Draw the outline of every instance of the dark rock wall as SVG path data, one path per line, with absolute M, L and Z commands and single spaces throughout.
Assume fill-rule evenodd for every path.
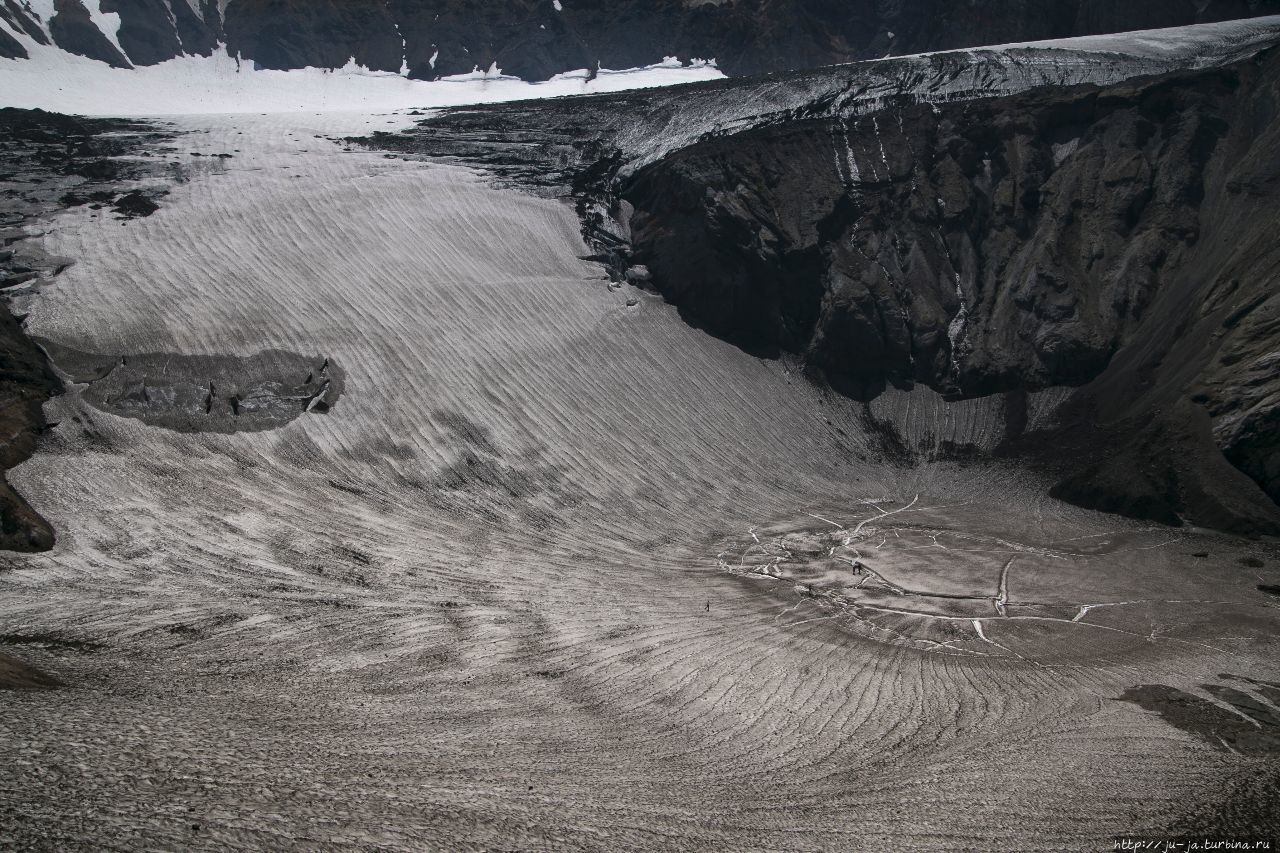
M 9 59 L 24 59 L 28 57 L 27 52 L 21 43 L 4 31 L 0 29 L 0 58 Z
M 100 7 L 103 12 L 120 14 L 121 25 L 117 35 L 121 47 L 133 64 L 149 65 L 158 63 L 184 53 L 175 22 L 170 20 L 168 4 L 163 0 L 101 0 Z M 184 8 L 190 14 L 190 8 L 183 2 L 173 4 L 175 15 Z
M 1280 55 L 1226 69 L 1137 81 L 1104 89 L 1039 90 L 1017 96 L 936 107 L 906 102 L 851 120 L 798 120 L 699 143 L 643 169 L 619 190 L 628 212 L 635 261 L 649 266 L 653 284 L 692 321 L 755 352 L 793 352 L 844 393 L 866 400 L 890 385 L 925 384 L 953 397 L 1063 385 L 1081 386 L 1056 441 L 1061 496 L 1091 506 L 1174 523 L 1185 517 L 1239 530 L 1276 529 L 1280 474 L 1280 365 L 1273 349 L 1280 335 Z
M 1280 12 L 1280 0 L 1137 0 L 1122 4 L 1104 0 L 987 0 L 959 3 L 948 0 L 903 0 L 891 3 L 874 0 L 725 0 L 721 3 L 675 0 L 566 0 L 558 11 L 551 0 L 231 0 L 220 15 L 217 0 L 199 0 L 197 15 L 185 0 L 101 0 L 102 11 L 119 13 L 121 54 L 92 24 L 81 0 L 56 0 L 57 13 L 49 25 L 57 44 L 67 50 L 114 64 L 153 64 L 183 53 L 207 54 L 223 39 L 231 52 L 267 68 L 340 67 L 350 60 L 381 71 L 399 71 L 405 62 L 412 77 L 431 78 L 499 66 L 506 73 L 529 79 L 544 79 L 562 71 L 587 67 L 625 68 L 655 63 L 667 56 L 714 59 L 731 75 L 778 71 L 930 50 L 1190 24 Z M 30 18 L 14 0 L 2 0 L 0 16 L 29 32 Z M 0 55 L 16 54 L 22 46 L 0 37 Z
M 69 52 L 104 62 L 114 67 L 126 68 L 131 67 L 129 61 L 94 23 L 86 7 L 78 0 L 54 0 L 55 13 L 47 23 L 54 42 L 58 46 Z
M 247 2 L 233 2 L 227 7 L 225 24 L 229 50 L 266 68 L 285 69 L 309 66 L 334 68 L 343 66 L 351 59 L 374 70 L 399 71 L 402 59 L 402 42 L 396 28 L 391 5 L 383 0 L 351 0 L 347 2 L 294 2 L 290 0 L 251 0 Z
M 960 3 L 949 0 L 911 0 L 895 3 L 824 0 L 728 0 L 724 2 L 690 2 L 686 0 L 568 0 L 558 12 L 550 0 L 508 0 L 498 3 L 475 0 L 320 0 L 233 0 L 227 11 L 226 31 L 231 48 L 269 68 L 343 65 L 350 56 L 373 68 L 397 70 L 402 60 L 397 25 L 412 76 L 427 78 L 489 68 L 495 61 L 506 73 L 537 80 L 561 71 L 585 67 L 627 68 L 656 62 L 667 56 L 714 59 L 732 75 L 785 70 L 929 50 L 1197 23 L 1280 12 L 1278 0 L 1143 0 L 1122 4 L 1099 0 L 1002 0 Z
M 1198 207 L 1204 193 L 1201 174 L 1226 127 L 1223 114 L 1237 81 L 1226 71 L 1185 87 L 1174 80 L 1139 91 L 1044 93 L 942 108 L 912 104 L 848 121 L 802 121 L 698 144 L 638 173 L 621 194 L 636 209 L 631 221 L 637 261 L 648 265 L 665 294 L 711 331 L 753 350 L 803 352 L 810 363 L 845 381 L 855 396 L 874 396 L 887 382 L 921 382 L 946 392 L 970 395 L 1084 382 L 1098 374 L 1199 234 Z
M 175 14 L 175 26 L 184 52 L 190 54 L 209 55 L 225 37 L 222 19 L 218 9 L 218 0 L 199 0 L 195 5 L 199 12 L 194 11 L 188 4 L 172 3 Z

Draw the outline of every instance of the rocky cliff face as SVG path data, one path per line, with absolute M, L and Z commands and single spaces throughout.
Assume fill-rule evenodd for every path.
M 1009 431 L 997 453 L 1019 457 L 1050 475 L 1057 496 L 1092 507 L 1172 523 L 1190 521 L 1244 532 L 1279 531 L 1280 377 L 1275 359 L 1280 211 L 1280 53 L 1263 47 L 1244 60 L 1200 46 L 1200 70 L 1169 72 L 1173 57 L 1111 57 L 1110 65 L 1085 57 L 1007 51 L 894 60 L 759 83 L 746 81 L 595 99 L 460 110 L 429 120 L 412 136 L 378 138 L 378 146 L 462 158 L 506 181 L 577 197 L 585 231 L 617 275 L 659 290 L 691 322 L 760 355 L 797 357 L 815 379 L 866 402 L 888 388 L 926 385 L 953 399 L 1003 394 Z M 1063 386 L 1076 389 L 1051 426 L 1026 431 L 1027 393 Z M 903 459 L 928 453 L 895 440 Z M 625 126 L 609 121 L 610 111 L 629 116 Z
M 509 0 L 500 3 L 458 0 L 55 0 L 54 14 L 45 21 L 22 0 L 0 1 L 0 56 L 18 57 L 27 51 L 8 31 L 115 65 L 149 65 L 183 54 L 207 54 L 224 40 L 230 51 L 267 68 L 339 67 L 351 60 L 373 69 L 429 78 L 497 67 L 524 79 L 543 79 L 566 70 L 597 67 L 624 68 L 654 63 L 668 56 L 715 59 L 728 74 L 752 74 L 941 49 L 1192 24 L 1280 12 L 1280 0 L 1143 0 L 1122 4 L 1093 0 L 989 0 L 973 3 L 924 0 L 842 3 L 829 0 L 623 0 Z
M 861 117 L 790 122 L 697 144 L 643 169 L 622 186 L 636 263 L 648 266 L 654 284 L 696 324 L 754 351 L 798 353 L 813 372 L 854 398 L 871 399 L 888 385 L 925 384 L 956 398 L 1069 385 L 1081 388 L 1063 414 L 1060 440 L 1073 451 L 1049 456 L 1065 474 L 1058 493 L 1077 502 L 1172 522 L 1189 515 L 1226 527 L 1274 529 L 1280 495 L 1280 372 L 1277 368 L 1280 201 L 1280 54 L 1225 69 L 1065 92 L 1041 90 L 1014 97 L 943 106 L 905 102 Z
M 1226 115 L 1239 85 L 1237 71 L 1225 71 L 1188 82 L 1176 79 L 1102 92 L 1037 92 L 1009 101 L 982 101 L 955 107 L 908 103 L 851 119 L 799 121 L 716 139 L 684 150 L 640 171 L 620 192 L 634 210 L 630 220 L 636 261 L 648 265 L 666 295 L 711 330 L 752 350 L 798 352 L 861 398 L 877 394 L 886 382 L 921 382 L 952 394 L 974 395 L 1027 387 L 1080 383 L 1096 375 L 1144 317 L 1154 295 L 1181 268 L 1199 240 L 1205 171 L 1228 125 Z

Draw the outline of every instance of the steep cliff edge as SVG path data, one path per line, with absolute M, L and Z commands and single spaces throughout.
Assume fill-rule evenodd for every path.
M 798 120 L 698 143 L 646 167 L 621 185 L 618 197 L 628 206 L 633 262 L 648 267 L 654 285 L 692 321 L 753 351 L 798 353 L 813 372 L 851 396 L 868 400 L 886 387 L 922 383 L 957 398 L 1065 385 L 1081 387 L 1064 412 L 1056 447 L 1070 454 L 1044 452 L 1044 437 L 1023 447 L 1063 471 L 1060 496 L 1095 507 L 1172 522 L 1184 517 L 1240 530 L 1276 529 L 1280 482 L 1280 367 L 1277 360 L 1280 205 L 1280 54 L 1216 70 L 1065 91 L 1039 90 L 1011 97 L 940 106 L 905 102 L 853 119 Z M 1252 484 L 1222 463 L 1224 455 Z

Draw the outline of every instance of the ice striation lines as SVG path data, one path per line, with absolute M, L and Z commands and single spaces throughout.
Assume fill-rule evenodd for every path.
M 26 305 L 33 334 L 90 352 L 247 357 L 265 350 L 326 354 L 345 374 L 332 409 L 259 432 L 182 432 L 93 408 L 78 387 L 49 405 L 58 426 L 12 479 L 58 528 L 60 544 L 48 555 L 1 558 L 0 645 L 72 685 L 63 691 L 2 693 L 0 799 L 12 808 L 3 832 L 69 851 L 115 844 L 172 848 L 957 849 L 1035 836 L 1066 848 L 1133 826 L 1217 783 L 1217 772 L 1171 747 L 1165 724 L 1114 698 L 1135 683 L 1183 684 L 1247 666 L 1260 679 L 1274 672 L 1274 610 L 1256 606 L 1258 581 L 1231 586 L 1238 543 L 1194 533 L 1172 536 L 1055 503 L 1013 467 L 880 463 L 862 408 L 685 325 L 671 307 L 611 290 L 587 255 L 573 210 L 554 201 L 503 191 L 458 166 L 390 159 L 315 139 L 359 131 L 367 117 L 209 118 L 187 128 L 194 151 L 240 150 L 224 171 L 175 185 L 160 212 L 125 226 L 77 210 L 49 224 L 46 247 L 78 261 Z M 999 400 L 952 403 L 920 390 L 885 394 L 873 411 L 913 441 L 996 442 L 1002 430 Z M 1225 616 L 1250 625 L 1251 640 L 1218 640 Z M 1139 594 L 1158 580 L 1169 594 Z

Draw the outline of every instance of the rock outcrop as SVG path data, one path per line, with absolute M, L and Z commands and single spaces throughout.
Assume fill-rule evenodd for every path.
M 1224 115 L 1239 83 L 1235 70 L 1206 75 L 1190 84 L 1180 79 L 1067 94 L 1043 90 L 1017 98 L 941 107 L 911 103 L 857 118 L 792 122 L 697 144 L 638 172 L 619 192 L 634 210 L 630 220 L 636 260 L 648 266 L 663 294 L 712 331 L 751 350 L 798 352 L 857 397 L 874 396 L 887 383 L 920 383 L 965 396 L 1083 382 L 1097 375 L 1143 317 L 1157 291 L 1180 269 L 1201 235 L 1198 209 L 1205 195 L 1203 173 L 1229 125 Z
M 192 356 L 170 353 L 139 353 L 121 356 L 87 353 L 41 339 L 40 344 L 69 382 L 85 385 L 80 397 L 97 410 L 181 432 L 227 433 L 276 429 L 305 414 L 326 414 L 341 396 L 344 372 L 328 358 L 304 356 L 281 350 L 264 351 L 248 357 L 222 355 Z

